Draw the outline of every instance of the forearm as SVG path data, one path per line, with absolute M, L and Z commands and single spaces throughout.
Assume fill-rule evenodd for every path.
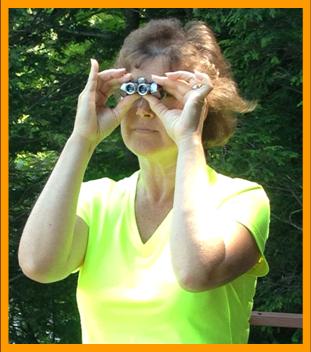
M 178 149 L 178 157 L 176 170 L 175 189 L 174 197 L 172 233 L 171 240 L 171 247 L 173 266 L 176 274 L 180 281 L 184 286 L 194 290 L 199 289 L 208 285 L 208 278 L 211 270 L 221 263 L 224 258 L 225 253 L 224 240 L 218 236 L 215 230 L 215 215 L 214 210 L 210 201 L 211 195 L 209 189 L 209 181 L 206 166 L 206 161 L 202 144 L 199 140 L 191 139 L 179 144 Z
M 35 204 L 27 221 L 21 238 L 19 250 L 19 261 L 21 265 L 26 271 L 33 272 L 40 271 L 44 273 L 62 267 L 68 258 L 72 243 L 74 227 L 76 218 L 76 208 L 80 188 L 87 165 L 94 149 L 87 141 L 75 136 L 71 136 L 68 140 L 43 190 Z

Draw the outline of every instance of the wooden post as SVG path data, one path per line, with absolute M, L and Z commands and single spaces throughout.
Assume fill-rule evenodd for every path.
M 302 314 L 286 313 L 264 312 L 253 311 L 250 320 L 250 324 L 254 326 L 264 326 L 279 327 L 298 328 L 302 328 Z

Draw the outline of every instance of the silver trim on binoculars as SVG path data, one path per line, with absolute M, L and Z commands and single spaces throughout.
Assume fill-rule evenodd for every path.
M 143 96 L 149 93 L 154 96 L 158 98 L 162 98 L 164 96 L 164 92 L 161 86 L 160 86 L 155 82 L 147 83 L 144 77 L 140 77 L 136 81 L 132 81 L 124 83 L 121 85 L 120 90 L 121 96 L 125 96 L 135 94 L 133 93 L 137 93 L 142 96 Z

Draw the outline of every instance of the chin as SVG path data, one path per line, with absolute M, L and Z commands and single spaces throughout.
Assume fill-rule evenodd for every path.
M 176 144 L 172 141 L 166 141 L 169 143 L 162 143 L 161 139 L 156 139 L 152 140 L 150 137 L 149 139 L 141 138 L 129 139 L 123 138 L 123 141 L 126 147 L 134 154 L 138 157 L 143 157 L 153 159 L 154 157 L 158 159 L 162 157 L 166 154 L 171 154 L 174 159 L 177 154 L 177 148 Z
M 130 142 L 124 141 L 124 142 L 126 146 L 131 152 L 137 156 L 141 156 L 146 157 L 150 156 L 151 157 L 159 153 L 163 150 L 165 150 L 165 148 L 158 146 L 160 145 L 155 145 L 155 143 L 153 143 L 142 141 L 137 140 L 137 141 L 129 143 Z

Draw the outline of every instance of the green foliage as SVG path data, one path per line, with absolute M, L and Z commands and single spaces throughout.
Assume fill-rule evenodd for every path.
M 302 142 L 302 38 L 301 27 L 302 15 L 300 9 L 10 9 L 10 120 L 10 313 L 10 342 L 15 343 L 80 343 L 79 319 L 75 302 L 76 275 L 72 275 L 64 281 L 49 285 L 40 285 L 24 277 L 17 264 L 17 251 L 20 235 L 28 215 L 73 127 L 77 98 L 86 81 L 91 57 L 98 58 L 102 69 L 110 67 L 125 36 L 140 24 L 154 18 L 177 17 L 184 23 L 193 19 L 205 21 L 214 29 L 222 49 L 232 66 L 233 73 L 244 97 L 258 100 L 258 109 L 239 120 L 239 125 L 235 135 L 226 147 L 208 151 L 209 162 L 219 171 L 229 175 L 253 180 L 263 185 L 271 201 L 271 230 L 266 252 L 271 274 L 259 280 L 254 309 L 268 311 L 301 312 L 302 308 L 302 258 L 301 254 L 302 236 L 302 188 L 301 184 L 302 170 L 301 154 Z M 125 148 L 118 130 L 99 145 L 89 164 L 85 178 L 90 179 L 106 176 L 119 179 L 129 174 L 138 168 L 136 158 Z M 300 329 L 251 328 L 250 343 L 300 343 L 302 339 Z
M 284 9 L 228 9 L 211 11 L 196 10 L 196 16 L 204 20 L 216 29 L 222 49 L 232 66 L 233 72 L 243 95 L 250 99 L 255 99 L 259 102 L 256 111 L 240 119 L 237 132 L 228 145 L 224 149 L 210 151 L 210 162 L 218 169 L 229 175 L 253 180 L 263 185 L 270 199 L 271 212 L 270 238 L 268 242 L 266 253 L 270 266 L 270 274 L 259 281 L 254 309 L 264 311 L 301 312 L 302 278 L 301 279 L 302 265 L 301 247 L 302 241 L 302 162 L 301 158 L 302 138 L 302 117 L 301 102 L 302 98 L 301 81 L 302 77 L 301 22 L 301 9 Z M 300 332 L 290 329 L 254 328 L 249 342 L 281 343 L 302 341 Z

